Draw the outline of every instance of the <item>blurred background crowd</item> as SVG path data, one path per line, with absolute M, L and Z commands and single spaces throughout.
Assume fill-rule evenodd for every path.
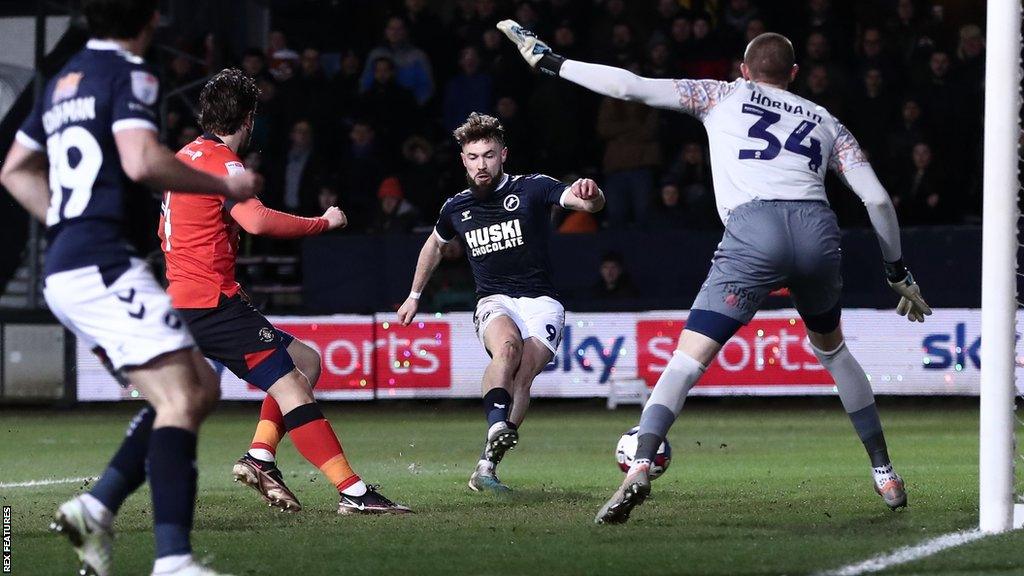
M 350 214 L 351 226 L 343 233 L 402 234 L 433 225 L 443 200 L 466 187 L 451 132 L 472 110 L 496 115 L 505 124 L 510 152 L 506 169 L 512 173 L 542 172 L 567 181 L 582 175 L 597 179 L 609 198 L 607 209 L 599 216 L 553 214 L 553 225 L 561 232 L 594 232 L 603 228 L 718 229 L 705 133 L 697 121 L 684 115 L 596 96 L 567 82 L 532 72 L 493 25 L 510 17 L 538 33 L 556 51 L 568 57 L 622 67 L 648 77 L 736 79 L 746 42 L 763 31 L 779 31 L 794 40 L 800 71 L 792 90 L 825 107 L 851 129 L 868 153 L 906 225 L 970 223 L 979 221 L 985 39 L 975 10 L 907 0 L 765 2 L 756 0 L 457 0 L 444 2 L 408 1 L 283 2 L 273 5 L 268 45 L 233 55 L 220 48 L 214 35 L 172 38 L 179 55 L 162 59 L 165 92 L 192 85 L 171 98 L 165 126 L 167 145 L 178 148 L 199 134 L 193 117 L 201 78 L 226 66 L 237 66 L 257 79 L 262 92 L 255 134 L 245 163 L 268 178 L 264 202 L 275 208 L 310 216 L 335 203 Z M 867 219 L 854 196 L 835 184 L 829 194 L 844 226 L 862 226 Z M 259 250 L 283 250 L 281 243 L 256 243 Z

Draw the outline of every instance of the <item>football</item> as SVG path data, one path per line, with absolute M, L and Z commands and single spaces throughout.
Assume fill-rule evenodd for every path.
M 633 463 L 638 444 L 639 426 L 635 426 L 620 437 L 616 449 L 616 458 L 619 467 L 625 474 Z M 650 470 L 650 476 L 652 480 L 661 476 L 667 469 L 671 461 L 671 448 L 667 438 L 659 448 Z

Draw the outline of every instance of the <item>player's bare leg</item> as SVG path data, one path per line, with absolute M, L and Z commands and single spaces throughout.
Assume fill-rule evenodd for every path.
M 276 464 L 276 449 L 285 432 L 281 407 L 272 395 L 268 394 L 264 400 L 261 410 L 261 416 L 250 449 L 235 464 L 232 469 L 232 474 L 235 480 L 255 489 L 270 506 L 275 506 L 284 511 L 301 511 L 301 505 L 294 493 L 285 484 L 282 473 Z M 297 339 L 293 339 L 287 347 L 287 351 L 300 375 L 306 380 L 306 387 L 311 389 L 316 386 L 321 372 L 321 357 L 314 349 Z
M 637 452 L 633 463 L 621 485 L 599 511 L 594 521 L 598 523 L 622 523 L 628 520 L 633 508 L 643 503 L 650 493 L 651 486 L 649 473 L 651 462 L 673 423 L 680 413 L 689 390 L 696 384 L 706 368 L 721 348 L 721 344 L 705 335 L 689 330 L 683 330 L 676 351 L 652 392 L 641 416 Z
M 195 497 L 195 436 L 202 421 L 211 410 L 219 397 L 219 383 L 209 366 L 196 350 L 181 350 L 160 356 L 140 367 L 126 371 L 127 377 L 149 402 L 156 415 L 143 424 L 141 418 L 133 426 L 152 426 L 147 454 L 141 452 L 142 446 L 133 447 L 136 456 L 134 464 L 138 469 L 128 474 L 139 478 L 118 497 L 118 504 L 140 485 L 145 475 L 145 461 L 150 460 L 149 477 L 153 495 L 154 522 L 157 527 L 157 562 L 153 572 L 171 572 L 193 564 L 189 540 Z M 82 562 L 81 574 L 104 576 L 111 573 L 111 554 L 113 513 L 89 495 L 82 495 L 62 505 L 56 515 L 52 528 L 70 539 Z
M 513 379 L 513 396 L 512 407 L 509 417 L 509 421 L 514 424 L 517 428 L 521 426 L 530 403 L 530 393 L 533 381 L 543 370 L 553 357 L 552 351 L 535 337 L 530 337 L 524 343 L 522 357 L 519 367 Z
M 874 488 L 890 509 L 895 510 L 907 505 L 907 496 L 903 479 L 894 471 L 889 457 L 881 423 L 871 387 L 863 369 L 846 346 L 841 327 L 837 327 L 829 333 L 818 333 L 808 329 L 808 338 L 818 359 L 833 377 L 842 403 L 871 460 Z
M 489 427 L 483 452 L 469 483 L 469 487 L 475 491 L 506 492 L 510 489 L 499 481 L 495 473 L 495 468 L 506 452 L 518 443 L 518 433 L 514 424 L 509 423 L 509 413 L 511 409 L 513 380 L 523 356 L 523 343 L 518 326 L 506 315 L 494 317 L 486 327 L 483 340 L 491 360 L 484 372 L 482 384 L 483 401 Z

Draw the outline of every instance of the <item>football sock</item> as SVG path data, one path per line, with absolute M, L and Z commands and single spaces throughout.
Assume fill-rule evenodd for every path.
M 277 447 L 284 433 L 284 421 L 279 405 L 273 397 L 267 394 L 262 404 L 259 421 L 248 453 L 252 457 L 269 462 L 274 462 Z
M 865 447 L 873 467 L 884 467 L 890 463 L 885 440 L 871 385 L 863 369 L 843 342 L 834 351 L 826 352 L 818 349 L 812 345 L 812 349 L 822 365 L 828 370 L 835 382 L 842 403 L 858 435 Z
M 153 506 L 154 529 L 156 542 L 156 558 L 191 554 L 190 533 L 192 528 L 196 493 L 197 476 L 196 459 L 197 435 L 192 432 L 178 427 L 163 427 L 152 430 L 148 455 L 149 465 L 149 476 Z
M 508 391 L 503 388 L 493 388 L 483 395 L 483 405 L 489 428 L 500 422 L 507 422 L 508 415 L 510 408 L 512 398 Z
M 676 350 L 658 381 L 647 402 L 641 416 L 638 435 L 638 446 L 635 459 L 653 460 L 668 431 L 681 411 L 689 391 L 697 382 L 706 369 L 704 365 L 680 350 Z
M 890 463 L 885 465 L 872 468 L 874 480 L 877 487 L 881 489 L 885 483 L 896 479 L 897 477 Z
M 130 421 L 124 440 L 98 481 L 89 492 L 89 495 L 104 506 L 110 515 L 116 514 L 124 501 L 145 481 L 146 475 L 145 465 L 155 413 L 152 407 L 147 404 Z M 103 514 L 96 510 L 89 509 L 98 520 Z
M 158 558 L 154 564 L 153 575 L 158 576 L 161 574 L 172 574 L 180 570 L 190 563 L 193 559 L 191 554 L 182 554 L 162 557 Z
M 316 403 L 309 403 L 295 408 L 283 416 L 284 427 L 288 432 L 297 450 L 312 464 L 318 468 L 339 491 L 354 496 L 361 494 L 349 494 L 346 490 L 358 492 L 361 486 L 365 493 L 365 486 L 350 466 L 345 456 L 341 445 L 329 422 L 325 418 Z

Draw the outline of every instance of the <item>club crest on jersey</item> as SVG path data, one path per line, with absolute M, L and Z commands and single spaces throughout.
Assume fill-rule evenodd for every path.
M 470 252 L 471 256 L 480 256 L 520 246 L 524 243 L 520 220 L 515 218 L 514 220 L 504 222 L 471 230 L 465 233 L 466 245 Z
M 503 205 L 506 210 L 510 212 L 514 211 L 520 207 L 520 201 L 517 195 L 511 194 L 506 196 L 503 202 Z
M 81 80 L 85 74 L 79 72 L 73 72 L 65 75 L 58 80 L 55 86 L 52 96 L 52 103 L 56 103 L 62 100 L 74 97 L 77 93 Z
M 159 82 L 155 76 L 145 71 L 136 70 L 130 72 L 131 82 L 131 87 L 134 97 L 149 107 L 157 102 L 159 87 Z
M 268 343 L 273 341 L 274 337 L 274 332 L 270 328 L 266 327 L 262 327 L 259 331 L 258 338 L 263 342 Z

